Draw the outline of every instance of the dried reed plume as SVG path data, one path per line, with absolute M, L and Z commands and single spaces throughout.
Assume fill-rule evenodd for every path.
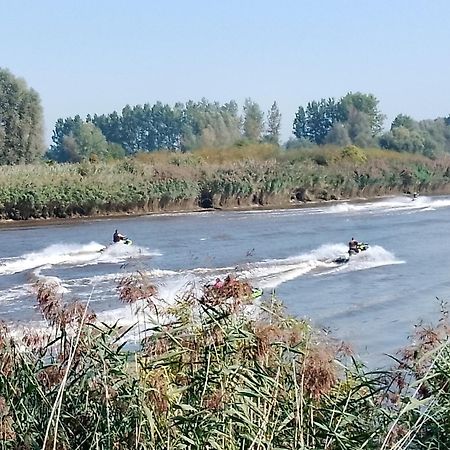
M 299 376 L 300 377 L 299 381 L 303 383 L 306 392 L 314 399 L 318 400 L 324 395 L 328 394 L 336 384 L 338 379 L 337 374 L 337 370 L 335 362 L 335 354 L 332 353 L 329 348 L 320 345 L 313 348 L 308 351 L 304 358 L 302 370 Z
M 248 282 L 238 280 L 231 276 L 228 276 L 225 281 L 224 285 L 218 288 L 214 286 L 205 287 L 203 296 L 199 299 L 200 303 L 208 307 L 215 307 L 220 309 L 228 314 L 236 313 L 243 305 L 252 303 L 252 288 Z
M 58 292 L 58 284 L 45 281 L 39 281 L 35 284 L 38 306 L 43 316 L 51 326 L 57 326 L 62 329 L 68 326 L 80 326 L 86 323 L 92 323 L 96 320 L 96 316 L 94 312 L 90 310 L 86 311 L 86 306 L 76 300 L 64 305 L 62 294 Z
M 148 277 L 142 272 L 138 272 L 138 275 L 130 275 L 125 277 L 120 280 L 117 287 L 120 299 L 123 303 L 132 304 L 142 300 L 150 300 L 157 294 L 157 289 L 155 285 L 149 281 Z

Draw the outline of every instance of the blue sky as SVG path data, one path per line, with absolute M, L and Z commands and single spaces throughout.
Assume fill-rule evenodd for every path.
M 276 99 L 282 114 L 283 140 L 290 136 L 294 116 L 299 106 L 324 97 L 341 97 L 350 91 L 372 93 L 379 99 L 381 111 L 387 115 L 386 128 L 398 113 L 408 114 L 418 120 L 449 115 L 450 109 L 450 0 L 281 0 L 277 1 L 225 0 L 126 0 L 80 0 L 76 1 L 36 0 L 0 0 L 0 66 L 23 78 L 40 94 L 45 114 L 47 141 L 58 117 L 118 111 L 124 106 L 161 101 L 172 105 L 178 101 L 207 99 L 223 102 L 235 99 L 241 107 L 246 97 L 251 97 L 265 112 Z

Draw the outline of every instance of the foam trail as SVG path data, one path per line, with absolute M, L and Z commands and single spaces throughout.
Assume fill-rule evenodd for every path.
M 155 283 L 159 289 L 159 297 L 171 302 L 189 288 L 196 292 L 201 292 L 203 286 L 211 282 L 217 277 L 223 278 L 230 273 L 234 273 L 241 279 L 246 279 L 255 286 L 263 288 L 273 288 L 284 282 L 297 278 L 316 270 L 325 270 L 336 266 L 328 260 L 336 257 L 346 249 L 345 244 L 328 244 L 307 253 L 282 259 L 271 259 L 259 262 L 246 264 L 245 266 L 237 267 L 196 268 L 177 272 L 161 270 L 153 270 L 145 273 L 151 278 L 155 278 Z
M 255 210 L 257 211 L 240 211 L 235 213 L 238 215 L 263 215 L 267 218 L 274 217 L 301 215 L 336 214 L 352 214 L 365 213 L 374 214 L 378 213 L 402 211 L 417 212 L 433 209 L 450 207 L 450 196 L 443 196 L 438 198 L 432 197 L 420 196 L 414 199 L 410 196 L 405 195 L 382 199 L 375 201 L 361 199 L 358 203 L 351 200 L 345 200 L 339 201 L 331 205 L 321 203 L 313 207 L 293 209 L 285 209 L 265 211 Z
M 168 280 L 164 283 L 158 284 L 158 298 L 163 299 L 170 304 L 174 303 L 176 299 L 181 297 L 187 292 L 191 292 L 197 296 L 202 296 L 203 287 L 205 283 L 200 279 L 190 274 L 185 275 L 180 275 L 174 279 Z
M 127 259 L 143 256 L 160 255 L 157 251 L 152 253 L 145 249 L 137 246 L 119 245 L 113 245 L 106 247 L 96 242 L 92 242 L 88 244 L 56 244 L 46 247 L 39 251 L 27 253 L 19 257 L 5 259 L 0 266 L 0 275 L 19 273 L 42 266 L 49 266 L 65 264 L 74 266 L 93 265 L 91 264 L 121 262 Z
M 94 285 L 101 283 L 109 282 L 113 282 L 119 280 L 124 277 L 130 275 L 130 272 L 122 271 L 88 277 L 68 279 L 66 282 L 76 286 L 81 285 L 85 285 L 89 284 Z M 168 279 L 177 276 L 180 272 L 169 270 L 155 269 L 145 271 L 139 271 L 148 277 L 156 281 Z
M 0 290 L 0 305 L 4 305 L 8 304 L 9 305 L 14 306 L 20 298 L 30 295 L 33 291 L 33 285 L 26 283 L 19 286 L 14 286 L 9 288 L 5 290 Z
M 134 258 L 144 256 L 161 256 L 162 254 L 158 251 L 151 251 L 145 248 L 134 245 L 128 245 L 120 243 L 110 245 L 104 248 L 99 257 L 98 260 L 101 261 L 111 262 L 116 259 L 120 259 L 134 257 Z
M 253 284 L 264 289 L 277 287 L 281 284 L 286 282 L 308 274 L 317 275 L 323 275 L 346 271 L 364 270 L 386 265 L 400 264 L 404 261 L 397 260 L 394 255 L 380 246 L 374 246 L 365 251 L 353 256 L 347 264 L 338 265 L 332 261 L 342 254 L 346 253 L 348 247 L 344 244 L 326 244 L 308 253 L 281 259 L 268 260 L 257 263 L 250 264 L 238 274 L 247 279 Z
M 394 256 L 381 247 L 376 246 L 355 256 L 349 264 L 338 266 L 332 260 L 347 252 L 348 247 L 341 243 L 324 244 L 310 252 L 281 259 L 270 259 L 237 267 L 196 268 L 177 272 L 162 270 L 153 270 L 146 273 L 149 278 L 153 279 L 159 290 L 159 297 L 171 302 L 178 296 L 182 295 L 187 289 L 193 289 L 194 293 L 199 293 L 205 284 L 212 282 L 217 277 L 223 278 L 229 273 L 235 273 L 239 279 L 247 279 L 252 285 L 266 289 L 272 289 L 288 281 L 310 274 L 323 274 L 337 272 L 341 270 L 361 270 L 384 265 L 401 263 Z
M 401 196 L 375 202 L 354 203 L 346 202 L 339 203 L 322 210 L 322 212 L 327 213 L 339 214 L 346 213 L 370 212 L 374 213 L 379 212 L 412 211 L 416 211 L 450 207 L 450 198 L 435 199 L 430 197 L 417 197 L 415 200 L 408 196 Z
M 34 283 L 39 281 L 44 283 L 54 288 L 57 293 L 67 293 L 70 291 L 64 285 L 62 280 L 59 277 L 46 275 L 41 274 L 42 270 L 50 268 L 52 266 L 48 265 L 46 266 L 42 266 L 32 271 L 28 278 L 30 282 Z
M 346 253 L 348 246 L 342 243 L 329 243 L 321 246 L 309 252 L 280 259 L 270 259 L 245 265 L 240 267 L 220 267 L 212 268 L 202 267 L 178 271 L 159 269 L 145 271 L 145 276 L 158 287 L 158 297 L 171 303 L 188 290 L 192 290 L 194 294 L 200 295 L 204 285 L 210 283 L 217 277 L 223 278 L 229 273 L 235 273 L 239 278 L 248 280 L 252 285 L 266 289 L 272 289 L 284 283 L 309 274 L 314 275 L 321 275 L 358 270 L 363 270 L 385 265 L 402 263 L 389 252 L 379 246 L 373 246 L 365 251 L 353 256 L 348 264 L 338 265 L 332 261 L 339 256 Z M 122 272 L 97 276 L 90 279 L 77 279 L 68 281 L 65 285 L 90 284 L 101 284 L 110 285 L 127 274 Z
M 252 281 L 255 285 L 264 289 L 270 288 L 274 288 L 285 282 L 292 280 L 318 270 L 324 270 L 334 265 L 330 261 L 347 248 L 342 244 L 326 244 L 310 252 L 282 259 L 271 259 L 248 265 L 246 269 L 242 273 L 242 275 Z
M 340 265 L 324 272 L 315 275 L 326 275 L 338 272 L 348 272 L 369 269 L 388 265 L 403 264 L 404 261 L 396 259 L 394 255 L 380 246 L 370 246 L 367 250 L 351 256 L 351 257 L 348 263 Z
M 16 258 L 12 258 L 3 262 L 3 264 L 0 268 L 0 274 L 10 274 L 17 273 L 36 268 L 40 266 L 68 263 L 75 263 L 92 260 L 100 256 L 100 251 L 103 247 L 102 245 L 92 241 L 90 244 L 81 245 L 73 244 L 54 244 L 39 251 L 28 253 Z
M 432 200 L 425 204 L 428 210 L 433 209 L 449 207 L 450 205 L 450 199 L 446 198 L 447 199 Z M 419 203 L 423 200 L 427 200 L 427 198 L 425 197 L 419 197 L 414 201 Z

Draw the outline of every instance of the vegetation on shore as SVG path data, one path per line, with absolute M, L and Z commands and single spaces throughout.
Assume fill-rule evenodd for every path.
M 43 144 L 42 110 L 38 94 L 8 70 L 0 68 L 0 219 L 57 218 L 125 213 L 204 208 L 271 206 L 279 207 L 316 200 L 379 196 L 416 191 L 424 193 L 450 193 L 450 116 L 418 121 L 400 113 L 392 123 L 389 131 L 383 132 L 384 116 L 379 109 L 376 97 L 371 94 L 349 92 L 340 99 L 323 99 L 300 106 L 292 122 L 293 137 L 283 145 L 280 141 L 281 114 L 275 101 L 265 116 L 257 103 L 249 98 L 245 100 L 241 114 L 235 100 L 224 104 L 205 100 L 176 103 L 173 107 L 162 103 L 126 106 L 118 113 L 61 118 L 56 123 L 50 147 L 46 150 Z
M 157 288 L 142 274 L 124 277 L 118 284 L 118 296 L 135 312 L 136 324 L 127 328 L 99 323 L 87 305 L 74 302 L 64 303 L 51 284 L 36 284 L 38 305 L 48 325 L 46 330 L 14 339 L 4 323 L 0 329 L 0 445 L 2 449 L 211 449 L 281 449 L 368 450 L 449 448 L 448 391 L 450 354 L 447 340 L 448 326 L 445 313 L 436 327 L 417 326 L 414 345 L 403 350 L 395 369 L 370 374 L 353 358 L 349 349 L 312 329 L 308 322 L 288 317 L 276 298 L 255 306 L 248 298 L 248 285 L 241 281 L 232 298 L 208 291 L 201 293 L 189 288 L 173 305 L 157 298 Z M 132 341 L 135 351 L 127 351 L 126 340 Z
M 300 205 L 313 200 L 328 200 L 391 195 L 416 191 L 424 193 L 448 193 L 450 189 L 450 156 L 432 159 L 422 156 L 375 149 L 364 150 L 354 146 L 340 147 L 326 147 L 308 150 L 283 150 L 271 144 L 256 144 L 223 149 L 201 150 L 189 153 L 157 152 L 137 155 L 120 161 L 88 161 L 75 164 L 42 164 L 14 166 L 0 166 L 0 219 L 56 218 L 170 210 L 194 210 L 198 208 L 211 208 Z

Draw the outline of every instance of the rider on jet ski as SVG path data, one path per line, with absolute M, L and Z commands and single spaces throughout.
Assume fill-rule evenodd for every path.
M 359 253 L 360 249 L 359 251 L 358 245 L 359 243 L 352 237 L 348 245 L 349 245 L 349 249 L 348 251 L 349 255 Z
M 116 243 L 126 239 L 126 237 L 118 232 L 118 230 L 116 229 L 113 235 L 113 242 Z

